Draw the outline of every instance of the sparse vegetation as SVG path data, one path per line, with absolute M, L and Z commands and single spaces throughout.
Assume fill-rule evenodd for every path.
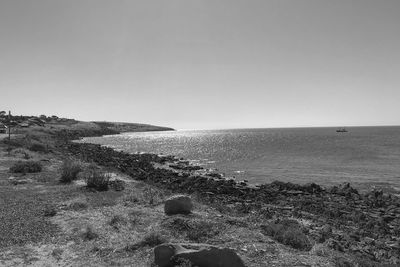
M 297 221 L 288 219 L 284 219 L 284 220 L 273 222 L 262 226 L 262 230 L 264 234 L 270 236 L 277 241 L 281 243 L 292 247 L 301 250 L 309 250 L 313 247 L 307 236 L 303 233 L 301 225 Z
M 41 162 L 33 161 L 19 161 L 16 163 L 10 168 L 10 172 L 15 173 L 32 173 L 41 172 L 42 170 L 42 165 L 39 163 Z
M 78 175 L 81 170 L 82 169 L 80 164 L 74 161 L 70 160 L 65 160 L 62 165 L 61 168 L 61 173 L 60 182 L 65 183 L 70 183 L 75 180 L 77 179 Z

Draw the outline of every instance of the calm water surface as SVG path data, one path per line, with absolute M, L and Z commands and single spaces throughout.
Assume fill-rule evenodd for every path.
M 300 183 L 315 182 L 320 184 L 329 185 L 345 182 L 350 182 L 360 187 L 370 186 L 389 187 L 400 189 L 400 127 L 353 127 L 346 133 L 337 133 L 335 128 L 252 129 L 222 130 L 159 132 L 127 133 L 116 135 L 92 138 L 85 138 L 84 142 L 97 143 L 132 153 L 143 152 L 159 153 L 178 156 L 190 160 L 207 168 L 215 168 L 229 176 L 233 176 L 238 179 L 246 179 L 253 183 L 263 183 L 278 180 Z

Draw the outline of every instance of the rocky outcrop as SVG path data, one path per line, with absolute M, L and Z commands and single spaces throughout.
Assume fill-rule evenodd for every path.
M 173 196 L 166 200 L 165 204 L 164 205 L 164 210 L 165 214 L 169 215 L 182 214 L 190 214 L 193 208 L 193 206 L 192 201 L 190 197 L 185 195 L 175 195 L 177 196 Z
M 234 250 L 227 248 L 221 248 L 204 244 L 163 244 L 154 248 L 155 264 L 159 267 L 172 267 L 184 262 L 190 262 L 191 266 L 206 267 L 245 267 L 244 263 Z

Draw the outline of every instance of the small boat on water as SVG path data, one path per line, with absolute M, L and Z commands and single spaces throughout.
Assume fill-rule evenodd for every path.
M 341 133 L 347 132 L 349 131 L 345 128 L 340 128 L 335 131 Z

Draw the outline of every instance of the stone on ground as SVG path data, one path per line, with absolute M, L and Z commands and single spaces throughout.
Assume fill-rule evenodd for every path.
M 155 262 L 156 266 L 161 267 L 169 267 L 176 266 L 182 259 L 187 260 L 194 266 L 203 267 L 246 267 L 241 259 L 235 252 L 235 251 L 229 248 L 221 248 L 204 244 L 163 244 L 154 248 Z
M 193 206 L 191 199 L 189 196 L 181 195 L 177 195 L 167 199 L 164 206 L 164 210 L 167 215 L 182 214 L 188 214 L 192 212 Z

